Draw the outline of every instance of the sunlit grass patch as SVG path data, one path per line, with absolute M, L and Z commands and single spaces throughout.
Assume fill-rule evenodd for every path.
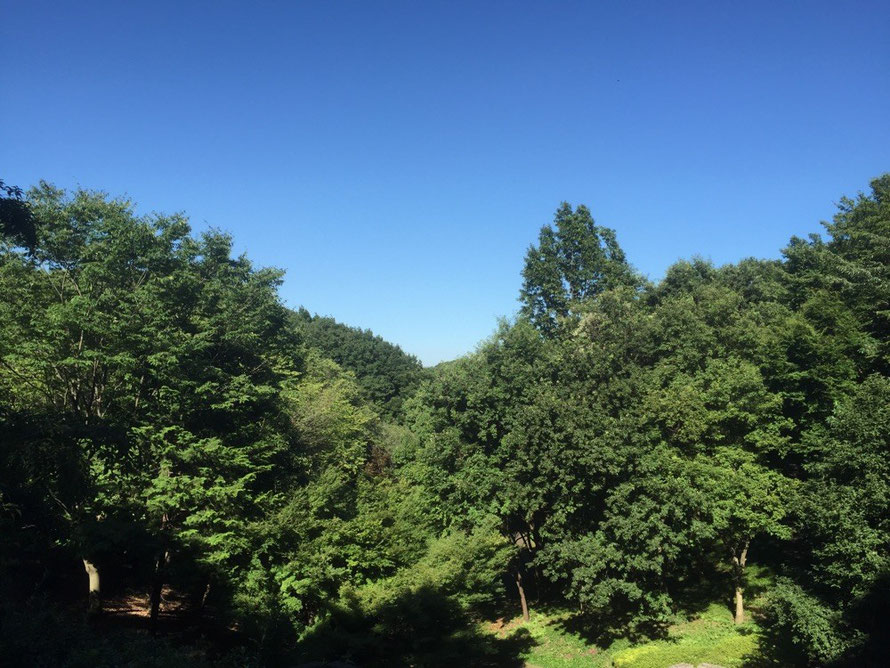
M 533 612 L 530 621 L 524 623 L 520 618 L 496 625 L 488 625 L 488 630 L 502 636 L 510 634 L 520 627 L 525 628 L 535 643 L 523 656 L 529 667 L 544 668 L 569 668 L 577 666 L 600 668 L 663 668 L 678 663 L 696 664 L 707 662 L 730 668 L 740 667 L 746 658 L 756 653 L 759 637 L 759 629 L 754 621 L 738 626 L 733 623 L 731 612 L 724 605 L 713 604 L 693 619 L 677 623 L 670 628 L 667 638 L 632 645 L 627 639 L 619 639 L 606 648 L 596 647 L 578 635 L 566 630 L 564 622 L 572 617 L 572 613 L 565 611 Z
M 501 636 L 508 635 L 520 626 L 527 629 L 535 644 L 523 657 L 529 667 L 550 668 L 563 668 L 577 666 L 609 666 L 609 661 L 600 656 L 601 651 L 581 638 L 564 630 L 561 623 L 573 615 L 567 611 L 552 611 L 542 612 L 532 611 L 531 618 L 528 622 L 523 622 L 521 618 L 517 618 L 497 627 L 496 633 Z
M 758 630 L 755 624 L 749 623 L 737 626 L 733 623 L 730 612 L 721 606 L 712 604 L 700 617 L 688 622 L 678 624 L 671 628 L 668 638 L 651 641 L 612 653 L 612 664 L 617 668 L 662 668 L 678 663 L 688 663 L 694 665 L 705 662 L 732 668 L 743 665 L 745 657 L 754 653 L 758 644 Z

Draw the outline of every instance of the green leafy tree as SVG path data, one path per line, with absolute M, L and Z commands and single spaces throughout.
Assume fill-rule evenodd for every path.
M 576 313 L 582 302 L 592 298 L 608 289 L 625 285 L 640 286 L 642 281 L 627 262 L 624 253 L 618 244 L 614 230 L 596 225 L 588 209 L 582 205 L 573 210 L 569 203 L 563 203 L 556 212 L 553 226 L 547 224 L 541 229 L 537 246 L 531 246 L 526 255 L 520 299 L 523 313 L 542 331 L 552 333 L 557 329 L 560 320 Z
M 31 255 L 5 250 L 2 261 L 4 327 L 0 333 L 1 387 L 13 415 L 53 415 L 42 430 L 20 431 L 30 447 L 47 442 L 60 427 L 67 434 L 80 483 L 66 498 L 53 499 L 70 527 L 66 541 L 81 553 L 91 581 L 91 607 L 98 609 L 101 559 L 121 552 L 130 528 L 142 532 L 153 547 L 152 617 L 156 618 L 161 586 L 171 553 L 196 554 L 197 562 L 221 569 L 222 577 L 232 579 L 246 547 L 237 528 L 260 510 L 273 466 L 287 446 L 287 426 L 278 402 L 279 387 L 295 371 L 286 313 L 277 298 L 278 271 L 255 271 L 245 258 L 231 259 L 231 239 L 214 231 L 194 240 L 181 216 L 136 217 L 129 202 L 86 191 L 74 192 L 73 197 L 44 183 L 28 195 L 37 225 L 37 247 Z
M 860 327 L 860 344 L 854 359 L 868 362 L 863 377 L 873 370 L 888 374 L 887 340 L 890 335 L 890 209 L 890 174 L 885 174 L 871 182 L 871 194 L 860 194 L 855 199 L 842 197 L 839 210 L 832 223 L 823 223 L 831 238 L 827 242 L 815 233 L 805 240 L 795 237 L 784 251 L 793 300 L 797 306 L 814 297 L 827 293 L 850 309 L 852 316 Z
M 752 454 L 736 448 L 721 448 L 713 456 L 699 459 L 697 465 L 698 483 L 706 493 L 708 501 L 706 505 L 711 515 L 710 524 L 731 562 L 734 586 L 735 608 L 734 614 L 735 624 L 745 621 L 744 603 L 745 571 L 752 542 L 755 538 L 767 536 L 783 539 L 791 538 L 791 528 L 787 518 L 794 484 L 779 473 L 759 464 Z
M 547 571 L 551 577 L 568 580 L 568 596 L 580 603 L 582 609 L 606 633 L 641 635 L 656 633 L 669 622 L 676 608 L 675 594 L 681 585 L 708 570 L 701 566 L 706 563 L 709 544 L 714 534 L 708 511 L 707 497 L 696 481 L 693 470 L 686 460 L 663 446 L 643 456 L 633 464 L 633 475 L 610 489 L 602 516 L 587 532 L 570 535 L 549 548 Z
M 7 185 L 0 178 L 0 237 L 4 238 L 6 242 L 32 249 L 36 244 L 36 235 L 33 219 L 21 188 Z

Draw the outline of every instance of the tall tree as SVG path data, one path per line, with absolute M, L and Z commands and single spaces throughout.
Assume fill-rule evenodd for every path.
M 561 319 L 577 312 L 583 301 L 594 297 L 608 289 L 624 285 L 640 286 L 643 282 L 628 263 L 612 229 L 596 225 L 588 208 L 580 204 L 574 211 L 568 203 L 563 203 L 556 212 L 553 226 L 545 225 L 540 231 L 538 245 L 530 247 L 526 255 L 520 299 L 523 313 L 540 329 L 548 333 L 555 331 Z
M 90 578 L 91 606 L 98 609 L 102 555 L 122 551 L 129 530 L 139 530 L 155 548 L 151 614 L 155 618 L 166 564 L 175 550 L 197 554 L 197 561 L 230 577 L 247 548 L 236 527 L 257 513 L 275 461 L 288 446 L 287 424 L 277 400 L 280 388 L 298 364 L 285 310 L 277 298 L 278 271 L 254 270 L 245 258 L 231 258 L 231 239 L 215 231 L 193 239 L 185 220 L 178 216 L 136 217 L 129 202 L 82 190 L 71 195 L 44 183 L 29 194 L 37 229 L 36 252 L 28 254 L 5 248 L 0 266 L 2 326 L 0 330 L 0 389 L 13 416 L 51 416 L 40 429 L 18 430 L 27 443 L 46 443 L 60 428 L 70 436 L 59 443 L 73 443 L 79 486 L 66 498 L 55 499 L 69 525 L 68 542 L 80 552 Z M 60 457 L 65 450 L 57 448 L 48 454 Z

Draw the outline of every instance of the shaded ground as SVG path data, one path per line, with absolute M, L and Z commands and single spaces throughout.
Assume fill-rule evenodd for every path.
M 399 592 L 369 609 L 360 605 L 338 609 L 329 618 L 306 637 L 298 650 L 302 661 L 348 661 L 360 666 L 463 666 L 522 667 L 535 642 L 526 628 L 519 626 L 496 633 L 488 632 L 452 599 L 433 588 L 421 587 Z
M 138 625 L 143 619 L 146 624 L 150 616 L 150 602 L 147 594 L 127 593 L 106 599 L 103 604 L 103 617 L 110 621 L 128 621 Z M 159 620 L 169 626 L 173 624 L 179 625 L 188 624 L 190 615 L 184 598 L 169 588 L 165 586 L 162 591 L 161 603 L 159 613 Z
M 187 597 L 165 585 L 162 591 L 160 608 L 155 632 L 158 636 L 178 645 L 194 645 L 201 648 L 203 653 L 213 656 L 222 654 L 236 647 L 242 646 L 246 641 L 236 626 L 218 619 L 213 609 L 196 610 L 189 606 Z M 148 595 L 136 592 L 126 592 L 106 598 L 103 602 L 103 613 L 96 619 L 91 621 L 91 626 L 102 631 L 128 630 L 151 636 L 150 603 Z

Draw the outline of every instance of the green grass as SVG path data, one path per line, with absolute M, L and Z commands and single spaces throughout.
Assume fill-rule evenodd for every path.
M 581 638 L 560 629 L 560 622 L 572 616 L 567 612 L 558 612 L 542 613 L 533 611 L 529 622 L 524 622 L 519 618 L 512 620 L 496 633 L 503 638 L 521 628 L 528 630 L 535 644 L 529 653 L 523 656 L 529 666 L 539 666 L 543 668 L 559 668 L 576 666 L 605 665 L 609 664 L 591 664 L 591 660 L 595 657 L 596 649 L 591 655 L 591 647 Z
M 670 630 L 668 638 L 649 642 L 615 652 L 611 658 L 615 668 L 664 668 L 676 663 L 689 663 L 695 665 L 705 662 L 716 664 L 730 668 L 741 666 L 745 657 L 754 653 L 758 644 L 758 629 L 752 622 L 737 627 L 733 622 L 730 612 L 723 606 L 713 604 L 695 620 L 675 625 Z
M 723 605 L 713 604 L 693 620 L 678 623 L 671 627 L 666 638 L 631 645 L 626 639 L 615 641 L 607 648 L 596 648 L 579 636 L 565 630 L 563 623 L 572 616 L 569 612 L 533 612 L 531 620 L 525 623 L 517 618 L 494 632 L 504 637 L 519 628 L 525 628 L 537 644 L 523 657 L 530 668 L 568 668 L 579 666 L 598 668 L 665 668 L 676 663 L 689 663 L 693 665 L 706 662 L 730 668 L 740 667 L 745 657 L 754 654 L 757 648 L 759 633 L 756 623 L 752 622 L 737 626 L 733 623 L 730 611 Z

